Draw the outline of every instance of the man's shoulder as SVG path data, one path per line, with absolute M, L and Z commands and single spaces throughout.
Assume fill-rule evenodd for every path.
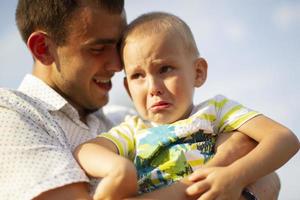
M 23 103 L 29 103 L 31 98 L 23 93 L 19 91 L 13 89 L 1 88 L 0 89 L 0 106 L 3 107 L 14 109 L 16 105 Z
M 22 92 L 17 90 L 4 88 L 0 88 L 0 106 L 3 107 L 14 110 L 20 110 L 31 107 L 38 108 L 38 107 L 42 107 L 38 101 L 38 100 L 25 94 Z
M 20 116 L 24 119 L 29 119 L 37 123 L 40 122 L 40 126 L 45 126 L 41 123 L 46 121 L 50 122 L 51 120 L 52 122 L 50 114 L 45 106 L 37 99 L 29 96 L 20 91 L 11 89 L 1 88 L 0 89 L 0 113 L 4 118 L 8 111 L 11 113 L 15 113 L 14 115 L 16 116 Z

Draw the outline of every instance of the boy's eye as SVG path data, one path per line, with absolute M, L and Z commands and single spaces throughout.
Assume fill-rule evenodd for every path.
M 142 74 L 140 73 L 134 73 L 136 74 L 132 74 L 130 77 L 130 79 L 137 79 L 142 78 Z
M 162 73 L 164 73 L 169 72 L 173 70 L 173 67 L 168 65 L 164 66 L 161 67 L 159 72 Z

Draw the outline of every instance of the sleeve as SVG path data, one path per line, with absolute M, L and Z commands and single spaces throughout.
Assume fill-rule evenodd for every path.
M 130 159 L 133 160 L 135 153 L 135 141 L 134 136 L 136 128 L 137 130 L 137 126 L 139 119 L 136 117 L 128 117 L 130 116 L 126 117 L 125 121 L 119 125 L 112 128 L 112 129 L 107 132 L 100 135 L 97 137 L 103 137 L 113 142 L 116 146 L 118 150 L 120 155 Z
M 237 129 L 246 122 L 251 119 L 258 115 L 262 114 L 261 113 L 245 107 L 237 102 L 229 99 L 221 95 L 219 95 L 215 97 L 209 102 L 210 106 L 213 106 L 216 114 L 216 120 L 214 124 L 214 131 L 218 133 L 225 132 L 230 132 Z
M 0 108 L 0 175 L 1 185 L 0 190 L 1 198 L 6 200 L 31 199 L 46 191 L 69 184 L 77 182 L 87 182 L 89 180 L 76 162 L 72 155 L 72 151 L 62 144 L 55 136 L 50 134 L 40 127 L 29 118 L 11 110 L 1 107 Z

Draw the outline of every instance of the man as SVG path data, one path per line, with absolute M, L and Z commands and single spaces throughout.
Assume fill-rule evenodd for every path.
M 114 74 L 122 69 L 118 53 L 118 42 L 126 23 L 123 0 L 54 0 L 50 1 L 32 0 L 19 0 L 16 13 L 16 19 L 19 30 L 33 57 L 34 65 L 32 75 L 27 75 L 17 91 L 0 89 L 0 132 L 1 136 L 0 147 L 0 178 L 1 182 L 0 193 L 1 198 L 9 200 L 10 199 L 91 199 L 88 183 L 90 181 L 73 158 L 72 152 L 77 145 L 96 136 L 100 132 L 108 130 L 112 125 L 111 121 L 106 117 L 100 109 L 108 102 L 108 93 L 112 86 L 111 79 Z M 219 147 L 227 149 L 224 154 L 216 156 L 217 164 L 227 164 L 248 152 L 252 144 L 237 134 Z M 185 181 L 145 196 L 165 199 L 164 195 L 168 195 L 169 199 L 184 199 Z M 233 155 L 228 156 L 232 152 L 228 147 L 231 143 L 236 144 L 235 140 L 243 140 L 247 148 L 237 146 Z M 243 148 L 243 152 L 238 150 Z

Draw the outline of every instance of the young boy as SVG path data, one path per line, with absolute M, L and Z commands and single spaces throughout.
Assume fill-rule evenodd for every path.
M 288 129 L 260 114 L 220 95 L 206 101 L 196 106 L 193 105 L 193 97 L 194 89 L 201 86 L 205 82 L 207 73 L 207 62 L 199 56 L 198 50 L 189 27 L 178 17 L 165 13 L 149 13 L 138 18 L 131 23 L 125 33 L 121 46 L 121 52 L 126 75 L 125 86 L 140 116 L 129 117 L 120 125 L 101 135 L 97 138 L 78 147 L 75 153 L 80 164 L 89 175 L 103 178 L 98 187 L 95 197 L 100 199 L 109 196 L 113 199 L 128 197 L 136 192 L 137 185 L 136 181 L 138 177 L 139 192 L 148 192 L 179 180 L 190 174 L 189 180 L 197 183 L 187 189 L 187 194 L 201 194 L 202 199 L 215 199 L 219 197 L 226 199 L 237 199 L 248 184 L 280 167 L 299 150 L 299 142 L 296 136 Z M 260 143 L 255 149 L 242 158 L 228 166 L 222 167 L 210 167 L 197 170 L 213 156 L 216 137 L 220 132 L 229 132 L 235 130 L 240 131 Z M 137 170 L 137 175 L 135 169 L 129 161 L 123 157 L 133 161 Z

